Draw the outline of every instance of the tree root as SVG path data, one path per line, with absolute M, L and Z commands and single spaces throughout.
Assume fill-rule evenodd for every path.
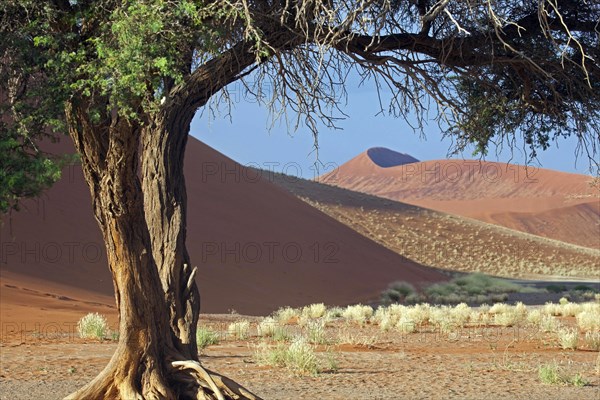
M 189 360 L 183 361 L 175 361 L 171 362 L 172 366 L 183 370 L 187 369 L 193 371 L 196 379 L 183 379 L 189 383 L 195 382 L 200 386 L 196 396 L 198 400 L 204 399 L 227 400 L 261 400 L 260 398 L 232 380 L 222 375 L 210 371 L 204 368 L 198 361 Z M 206 390 L 209 390 L 213 393 L 207 393 Z

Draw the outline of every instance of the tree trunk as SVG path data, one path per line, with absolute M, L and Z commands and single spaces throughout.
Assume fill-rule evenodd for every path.
M 169 321 L 176 347 L 191 360 L 197 360 L 196 334 L 200 305 L 200 296 L 195 280 L 196 268 L 192 268 L 186 246 L 186 236 L 187 200 L 183 166 L 185 150 L 191 120 L 174 113 L 168 114 L 162 113 L 143 131 L 142 150 L 142 169 L 145 215 L 152 242 L 153 256 L 158 269 L 165 297 L 166 305 L 169 311 Z
M 144 211 L 144 197 L 152 198 L 156 192 L 143 195 L 138 166 L 141 131 L 140 127 L 113 116 L 110 125 L 94 126 L 88 118 L 85 104 L 72 104 L 67 107 L 69 132 L 81 157 L 83 172 L 91 192 L 94 212 L 103 234 L 114 284 L 119 315 L 119 340 L 116 351 L 105 369 L 90 383 L 67 398 L 75 399 L 252 399 L 256 397 L 227 378 L 207 371 L 197 361 L 197 353 L 189 354 L 196 346 L 195 341 L 184 343 L 181 339 L 195 333 L 195 330 L 181 334 L 182 330 L 173 331 L 173 308 L 164 302 L 173 296 L 165 291 L 154 257 L 153 244 L 160 244 L 160 237 L 151 238 Z M 155 234 L 169 233 L 174 220 L 148 219 L 154 223 L 162 222 L 164 230 L 152 230 Z M 169 245 L 178 246 L 185 237 L 185 230 L 168 238 Z M 183 295 L 193 298 L 188 292 L 179 290 L 175 299 L 184 304 Z M 186 260 L 185 248 L 178 247 L 176 253 Z M 176 258 L 163 257 L 159 260 L 163 266 Z M 197 321 L 197 312 L 191 309 L 192 322 Z M 155 198 L 150 203 L 162 208 Z M 186 226 L 180 223 L 173 231 Z M 171 279 L 171 273 L 166 273 L 167 279 Z
M 102 231 L 114 284 L 119 315 L 119 344 L 110 362 L 98 377 L 85 387 L 73 394 L 71 398 L 121 398 L 125 399 L 150 398 L 175 398 L 175 392 L 169 388 L 164 362 L 172 345 L 168 328 L 168 319 L 164 305 L 161 284 L 151 253 L 150 237 L 145 224 L 141 186 L 138 176 L 137 149 L 139 145 L 139 128 L 118 120 L 100 132 L 96 131 L 87 118 L 84 110 L 78 107 L 70 107 L 68 113 L 70 132 L 80 155 L 85 178 L 90 188 L 95 216 Z

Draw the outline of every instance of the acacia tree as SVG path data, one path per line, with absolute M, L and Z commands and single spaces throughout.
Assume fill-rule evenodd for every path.
M 50 128 L 67 131 L 75 144 L 91 195 L 94 213 L 104 237 L 120 318 L 118 346 L 109 364 L 93 381 L 69 397 L 87 399 L 254 398 L 251 393 L 226 378 L 204 369 L 199 362 L 195 338 L 200 298 L 185 245 L 186 195 L 183 173 L 184 152 L 193 115 L 212 100 L 227 100 L 226 85 L 252 77 L 246 88 L 270 108 L 274 117 L 293 115 L 293 128 L 306 123 L 317 137 L 318 124 L 333 125 L 342 112 L 347 76 L 352 70 L 377 87 L 391 114 L 421 123 L 432 117 L 455 140 L 457 150 L 472 143 L 483 153 L 493 143 L 524 144 L 531 156 L 560 136 L 575 136 L 594 168 L 599 140 L 600 56 L 599 35 L 600 5 L 588 0 L 541 0 L 518 2 L 507 0 L 361 0 L 356 1 L 318 0 L 293 1 L 207 0 L 3 0 L 0 7 L 0 47 L 2 86 L 4 131 L 28 140 Z M 267 97 L 261 86 L 267 82 L 271 91 Z

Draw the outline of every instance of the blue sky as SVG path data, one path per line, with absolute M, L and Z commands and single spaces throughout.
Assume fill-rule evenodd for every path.
M 312 178 L 317 174 L 314 165 L 317 156 L 313 151 L 313 139 L 309 130 L 303 127 L 296 132 L 289 132 L 282 123 L 269 130 L 270 123 L 267 111 L 252 101 L 248 101 L 241 91 L 237 92 L 234 87 L 233 93 L 234 99 L 231 117 L 222 115 L 210 119 L 206 113 L 198 113 L 192 124 L 192 135 L 224 154 L 242 164 L 256 166 L 306 178 Z M 335 130 L 322 127 L 319 133 L 319 159 L 324 165 L 320 171 L 332 169 L 371 147 L 381 146 L 412 155 L 420 160 L 445 159 L 451 142 L 442 138 L 436 123 L 432 121 L 425 129 L 426 139 L 420 138 L 404 120 L 383 115 L 375 115 L 379 112 L 378 101 L 374 90 L 364 86 L 359 88 L 349 88 L 348 104 L 342 108 L 350 117 L 338 124 L 344 130 Z M 540 167 L 570 172 L 588 173 L 589 162 L 583 158 L 575 159 L 575 140 L 562 139 L 550 149 L 539 154 Z M 509 151 L 504 151 L 498 157 L 491 151 L 486 160 L 506 162 L 511 158 Z M 523 164 L 525 158 L 516 150 L 512 162 Z M 473 158 L 470 151 L 461 156 L 467 159 Z

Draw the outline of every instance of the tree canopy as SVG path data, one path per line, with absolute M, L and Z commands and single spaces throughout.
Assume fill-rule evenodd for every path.
M 186 197 L 183 173 L 184 152 L 191 122 L 197 110 L 214 101 L 227 103 L 227 85 L 240 80 L 271 111 L 274 118 L 288 118 L 291 130 L 305 124 L 318 137 L 320 122 L 332 127 L 343 116 L 348 74 L 354 71 L 380 91 L 382 111 L 422 124 L 433 118 L 455 141 L 456 150 L 473 143 L 482 154 L 496 143 L 525 147 L 531 157 L 560 137 L 574 136 L 593 167 L 598 169 L 600 76 L 600 4 L 590 0 L 354 0 L 224 0 L 0 0 L 0 72 L 2 179 L 10 182 L 0 190 L 0 208 L 13 207 L 20 196 L 34 195 L 57 179 L 58 164 L 38 149 L 35 143 L 42 137 L 67 131 L 75 145 L 91 195 L 94 214 L 104 237 L 120 317 L 119 342 L 109 365 L 91 382 L 70 398 L 224 399 L 257 398 L 223 376 L 207 371 L 199 362 L 195 335 L 201 301 L 186 246 Z
M 2 144 L 16 155 L 5 163 L 23 172 L 4 178 L 13 190 L 3 194 L 3 210 L 19 196 L 36 194 L 56 179 L 57 164 L 34 147 L 32 140 L 39 134 L 64 131 L 64 101 L 75 94 L 87 100 L 91 123 L 98 123 L 115 113 L 147 123 L 144 116 L 176 103 L 192 114 L 229 83 L 252 74 L 251 91 L 272 107 L 275 118 L 292 109 L 293 127 L 306 123 L 317 135 L 317 119 L 331 125 L 345 113 L 338 107 L 345 94 L 345 81 L 350 69 L 373 82 L 387 101 L 382 110 L 423 123 L 428 118 L 437 119 L 445 134 L 455 138 L 456 150 L 473 143 L 484 154 L 492 143 L 527 147 L 530 158 L 558 137 L 576 136 L 580 149 L 597 169 L 599 95 L 599 35 L 600 5 L 590 0 L 544 1 L 478 0 L 456 1 L 447 0 L 275 1 L 249 1 L 147 0 L 135 1 L 3 0 L 0 9 L 1 34 Z M 260 85 L 269 85 L 268 97 Z

